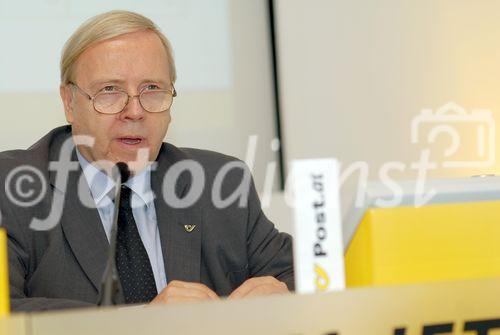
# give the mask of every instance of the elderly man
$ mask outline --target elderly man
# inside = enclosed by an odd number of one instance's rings
[[[29,311],[47,309],[94,306],[100,298],[102,277],[106,267],[111,236],[116,236],[116,268],[121,285],[117,297],[118,303],[169,303],[181,301],[215,300],[227,295],[230,299],[287,292],[293,288],[292,250],[290,237],[277,231],[263,213],[250,176],[236,159],[217,153],[193,149],[181,149],[163,142],[171,119],[170,108],[176,95],[174,86],[176,75],[172,53],[168,40],[149,19],[131,12],[115,11],[94,17],[82,25],[66,43],[62,56],[60,93],[69,125],[55,129],[27,150],[0,153],[0,177],[7,192],[0,197],[3,227],[7,228],[12,309]],[[118,188],[111,168],[119,161],[128,164],[133,175]],[[29,185],[31,193],[39,192],[41,196],[27,206],[16,203],[12,185],[20,192]],[[32,176],[12,183],[19,171],[30,171],[41,177],[36,183]],[[114,214],[118,217],[116,235],[112,232]]]

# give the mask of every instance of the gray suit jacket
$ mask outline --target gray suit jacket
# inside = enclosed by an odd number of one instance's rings
[[[246,206],[240,207],[237,200],[228,207],[219,209],[212,202],[212,184],[219,169],[225,164],[236,159],[213,152],[193,149],[180,149],[164,142],[157,160],[157,169],[151,173],[151,186],[156,196],[155,204],[167,280],[178,280],[204,283],[221,296],[228,295],[245,280],[250,277],[271,275],[284,282],[293,290],[292,241],[289,235],[278,232],[262,212],[255,188],[251,181]],[[2,226],[7,229],[11,304],[14,311],[29,311],[76,307],[95,306],[99,295],[100,284],[106,263],[109,245],[97,210],[83,205],[77,194],[78,182],[82,172],[80,168],[70,173],[66,190],[57,188],[57,174],[49,168],[49,162],[58,161],[61,146],[71,135],[71,127],[56,128],[27,150],[17,150],[0,153],[0,180],[2,187],[10,174],[9,190],[15,190],[15,176],[11,173],[16,167],[29,165],[41,171],[47,190],[40,200],[30,207],[24,207],[14,203],[7,192],[0,194],[0,209],[2,217]],[[186,159],[195,160],[205,169],[206,185],[199,199],[189,208],[174,208],[162,200],[162,184],[164,175],[173,164]],[[46,231],[37,231],[30,228],[33,218],[46,219],[51,212],[53,198],[57,193],[63,198],[62,216]],[[223,199],[234,192],[243,180],[243,169],[232,169],[223,181],[221,194]],[[34,197],[43,190],[43,183],[34,179],[21,179],[19,184],[24,195]],[[190,173],[181,173],[175,185],[165,185],[174,188],[180,198],[189,192],[192,180]],[[92,201],[88,185],[84,183],[82,194],[86,201]],[[183,225],[197,225],[189,234]],[[73,163],[77,161],[74,149],[71,155]]]

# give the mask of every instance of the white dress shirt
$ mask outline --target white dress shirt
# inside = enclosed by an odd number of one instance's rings
[[[151,187],[151,168],[149,166],[139,174],[130,178],[125,185],[129,187],[132,191],[131,205],[134,218],[136,222],[139,234],[146,250],[150,261],[158,293],[160,293],[167,284],[165,269],[154,203],[154,197]],[[115,184],[109,176],[88,162],[77,150],[77,156],[88,184],[106,234],[109,243],[111,232],[112,224],[114,213],[114,203],[113,201]]]

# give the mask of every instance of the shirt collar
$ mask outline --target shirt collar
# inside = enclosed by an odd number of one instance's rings
[[[83,157],[77,148],[77,156],[93,197],[98,207],[103,201],[107,197],[112,199],[111,191],[114,189],[115,183],[107,174],[100,170]],[[151,165],[148,165],[143,171],[129,179],[125,184],[127,186],[132,190],[134,194],[138,196],[142,201],[149,208],[154,201],[154,197],[151,188]]]

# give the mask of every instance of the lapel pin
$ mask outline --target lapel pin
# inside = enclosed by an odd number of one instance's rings
[[[191,232],[195,229],[196,225],[184,225],[185,230],[189,233]]]

